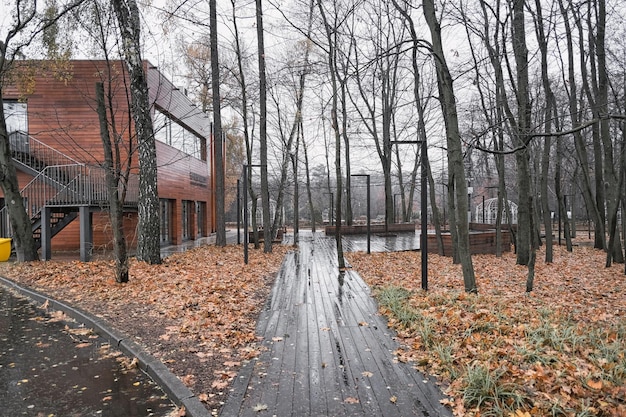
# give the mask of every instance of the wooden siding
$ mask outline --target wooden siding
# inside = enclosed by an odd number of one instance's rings
[[[496,244],[496,231],[492,229],[493,230],[475,231],[470,231],[469,238],[470,250],[471,254],[496,254],[497,247]],[[451,234],[445,231],[442,235],[444,250],[444,256],[452,256],[453,250]],[[511,233],[507,230],[502,230],[501,239],[502,239],[501,248],[501,252],[509,252],[511,249]],[[428,241],[428,252],[434,253],[438,253],[438,246],[435,234],[431,234],[429,233],[427,237]]]
[[[211,230],[208,222],[211,197],[209,170],[208,164],[202,161],[187,155],[161,142],[157,142],[157,152],[158,174],[159,179],[158,190],[160,198],[172,200],[172,244],[178,244],[182,242],[182,205],[184,201],[205,202],[205,208],[203,229],[207,231]],[[197,236],[197,225],[195,219],[195,211],[190,215],[193,220],[193,231],[192,236]],[[162,184],[168,185],[163,188]]]
[[[76,160],[88,164],[99,164],[104,158],[100,137],[98,117],[95,110],[95,82],[103,82],[113,98],[112,107],[118,132],[129,141],[133,130],[125,84],[126,71],[122,61],[115,61],[107,65],[107,61],[77,60],[71,62],[63,77],[54,76],[47,70],[44,62],[28,62],[20,65],[38,67],[37,71],[23,70],[32,74],[32,81],[26,91],[10,85],[3,90],[5,100],[15,99],[24,100],[28,103],[28,123],[30,135]],[[207,233],[213,230],[213,207],[211,193],[210,163],[187,155],[157,140],[158,186],[159,198],[172,199],[172,243],[177,244],[182,241],[181,206],[183,200],[205,203],[204,223],[202,229]],[[198,110],[184,94],[173,86],[155,67],[145,62],[150,95],[154,106],[168,114],[203,139],[204,156],[210,137],[210,121],[205,114]],[[77,249],[79,244],[78,233],[79,225],[76,220],[52,240],[53,250]],[[111,241],[107,231],[108,218],[106,213],[95,213],[94,218],[94,242],[96,250]],[[130,213],[128,224],[129,243],[135,241],[136,213]],[[136,154],[127,150],[124,158],[130,158],[134,173],[138,170],[138,159]],[[19,177],[20,187],[24,187],[33,177],[20,172]],[[198,236],[198,228],[194,211],[192,237]]]

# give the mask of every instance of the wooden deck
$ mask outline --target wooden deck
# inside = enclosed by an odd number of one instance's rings
[[[246,364],[236,379],[222,412],[221,416],[405,416],[449,416],[453,415],[438,402],[443,396],[434,383],[407,364],[398,363],[393,354],[397,345],[383,318],[377,314],[377,306],[370,294],[369,289],[355,271],[338,274],[334,238],[321,235],[302,234],[298,251],[287,256],[274,286],[271,300],[261,314],[257,330],[267,350],[257,359]]]

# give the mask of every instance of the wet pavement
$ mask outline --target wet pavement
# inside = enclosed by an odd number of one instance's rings
[[[110,348],[106,341],[77,323],[64,321],[58,313],[47,314],[27,299],[0,285],[0,416],[86,417],[97,416],[121,417],[144,416],[166,416],[176,408],[159,387],[139,369],[129,367],[119,360],[119,353]]]

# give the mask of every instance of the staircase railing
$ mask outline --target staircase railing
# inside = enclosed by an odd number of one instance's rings
[[[38,171],[47,166],[58,165],[79,165],[83,164],[69,156],[50,146],[30,136],[26,133],[21,131],[13,131],[9,136],[10,146],[13,158],[17,161]]]
[[[13,132],[10,136],[10,142],[14,160],[37,172],[35,176],[21,191],[27,213],[31,219],[38,219],[44,206],[70,207],[84,205],[107,207],[108,203],[108,191],[106,183],[105,169],[98,166],[91,166],[81,163],[51,147],[21,132]],[[138,180],[137,175],[131,175],[128,181],[125,202],[129,204],[136,203],[138,199]],[[0,211],[0,228],[3,236],[11,236],[12,232],[9,221],[7,208],[3,207]]]

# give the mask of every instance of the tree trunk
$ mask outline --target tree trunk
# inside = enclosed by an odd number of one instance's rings
[[[431,33],[434,59],[436,68],[439,91],[439,98],[444,116],[446,130],[448,153],[448,164],[449,174],[454,187],[456,206],[456,224],[450,225],[456,229],[458,237],[458,249],[463,273],[465,292],[477,293],[476,283],[469,246],[469,226],[467,216],[468,201],[467,186],[464,170],[463,159],[456,107],[456,100],[453,87],[453,81],[446,62],[443,50],[440,25],[436,18],[433,0],[422,0],[424,15]]]
[[[583,175],[582,192],[587,209],[594,223],[594,248],[603,249],[607,246],[605,242],[604,200],[602,173],[602,152],[598,149],[595,160],[596,198],[594,199],[591,183],[588,152],[581,133],[579,130],[573,134],[577,158]],[[567,60],[568,74],[567,78],[569,86],[568,97],[569,110],[572,128],[576,128],[580,126],[576,79],[574,64],[573,37],[569,20],[569,14],[562,1],[558,2],[563,17],[568,55]],[[583,83],[582,87],[588,98],[592,99],[587,80],[584,58],[580,57],[582,61],[581,72]],[[595,124],[593,129],[594,149],[599,141]],[[596,116],[595,106],[591,102],[592,115]],[[582,35],[583,28],[578,21],[579,35]],[[602,200],[601,205],[598,199]]]
[[[139,214],[137,256],[139,260],[154,264],[161,264],[160,249],[159,197],[157,187],[157,171],[156,148],[150,109],[146,76],[141,55],[140,29],[141,25],[138,8],[135,0],[113,0],[113,5],[121,31],[123,51],[130,78],[130,88],[132,103],[132,111],[139,152],[139,197],[138,208]]]
[[[305,140],[303,132],[302,133],[301,139],[303,147],[305,167],[306,179],[306,189],[308,202],[311,221],[311,230],[314,235],[316,231],[316,222],[314,205],[313,201],[311,188],[310,167],[308,155],[308,147]]]
[[[221,114],[220,80],[218,42],[217,13],[216,8],[216,0],[209,0],[210,49],[211,71],[212,104],[213,120],[213,136],[215,164],[215,197],[216,223],[215,227],[216,233],[216,246],[226,246],[225,215],[225,176],[223,138]]]
[[[251,219],[250,225],[253,231],[253,239],[255,250],[260,247],[259,241],[258,228],[256,217],[258,196],[254,189],[252,180],[253,176],[252,159],[252,155],[253,141],[250,135],[249,123],[247,85],[244,71],[243,54],[241,48],[239,32],[237,24],[237,18],[235,10],[235,1],[231,0],[233,14],[232,14],[234,30],[235,44],[239,76],[238,80],[241,91],[241,108],[243,123],[243,131],[246,150],[246,161],[248,168],[244,173],[247,177],[248,189],[243,191],[250,195],[251,209],[249,212]],[[248,229],[243,232],[248,234]]]
[[[527,135],[530,131],[531,104],[529,96],[528,52],[525,39],[526,35],[525,31],[524,0],[513,0],[512,32],[512,44],[516,64],[517,86],[517,123],[516,130],[517,147],[525,144]],[[517,168],[518,208],[517,255],[517,263],[521,265],[528,265],[531,247],[531,238],[530,219],[532,208],[530,204],[530,186],[529,153],[527,147],[524,148],[515,153]]]
[[[265,57],[263,17],[262,0],[255,0],[256,6],[256,16],[258,51],[259,85],[260,113],[259,127],[260,143],[261,181],[261,193],[264,236],[264,252],[268,253],[272,252],[272,242],[270,216],[270,203],[268,181],[268,172],[267,133],[267,86]]]
[[[117,283],[124,283],[129,281],[129,267],[123,221],[123,202],[119,194],[120,186],[123,190],[124,185],[120,184],[121,178],[121,173],[114,161],[113,149],[109,130],[108,126],[109,122],[106,111],[104,87],[103,83],[98,82],[96,85],[96,91],[97,111],[99,119],[100,129],[100,136],[103,146],[105,159],[104,164],[109,206],[109,217],[113,234],[113,248],[115,263],[115,274]]]
[[[291,155],[291,159],[292,163],[294,180],[293,212],[293,223],[294,245],[297,245],[299,240],[299,199],[300,197],[299,192],[298,169],[298,154],[302,125],[301,120],[298,126],[298,130],[295,147],[295,153]]]
[[[0,107],[0,184],[4,193],[5,205],[11,225],[13,234],[13,242],[17,257],[17,262],[25,262],[39,260],[38,254],[33,236],[31,221],[25,208],[24,202],[20,192],[16,169],[11,156],[10,143],[6,125],[4,109]],[[0,45],[1,50],[0,63],[0,69],[4,70],[5,60],[4,56],[5,52],[3,45]],[[2,90],[2,86],[0,83],[0,102],[3,97]]]
[[[554,98],[550,82],[548,70],[548,43],[543,26],[544,22],[540,0],[535,0],[535,11],[536,13],[535,26],[539,47],[541,54],[541,71],[545,100],[544,118],[545,132],[550,132],[552,129],[553,106]],[[545,234],[546,250],[545,263],[553,263],[553,254],[552,223],[549,205],[548,182],[551,148],[551,137],[546,135],[541,163],[540,188],[540,199],[541,211],[543,215],[543,219]]]
[[[596,54],[597,58],[598,82],[597,104],[600,118],[600,132],[604,155],[604,175],[607,207],[610,243],[607,249],[607,266],[611,265],[611,258],[617,262],[623,262],[620,239],[614,238],[617,232],[617,215],[619,203],[619,195],[618,176],[615,169],[615,165],[613,145],[610,129],[610,124],[608,100],[608,90],[609,82],[606,61],[605,39],[606,23],[606,9],[605,0],[597,0],[598,7],[597,14]]]
[[[342,243],[341,222],[342,182],[341,157],[341,136],[338,119],[338,100],[339,90],[336,75],[336,38],[332,38],[338,33],[329,25],[321,0],[318,0],[317,4],[324,24],[328,46],[328,63],[331,80],[331,93],[332,97],[331,120],[331,126],[334,132],[335,142],[335,162],[336,186],[335,199],[336,223],[335,236],[337,249],[338,263],[338,267],[341,272],[345,269],[345,262]]]

